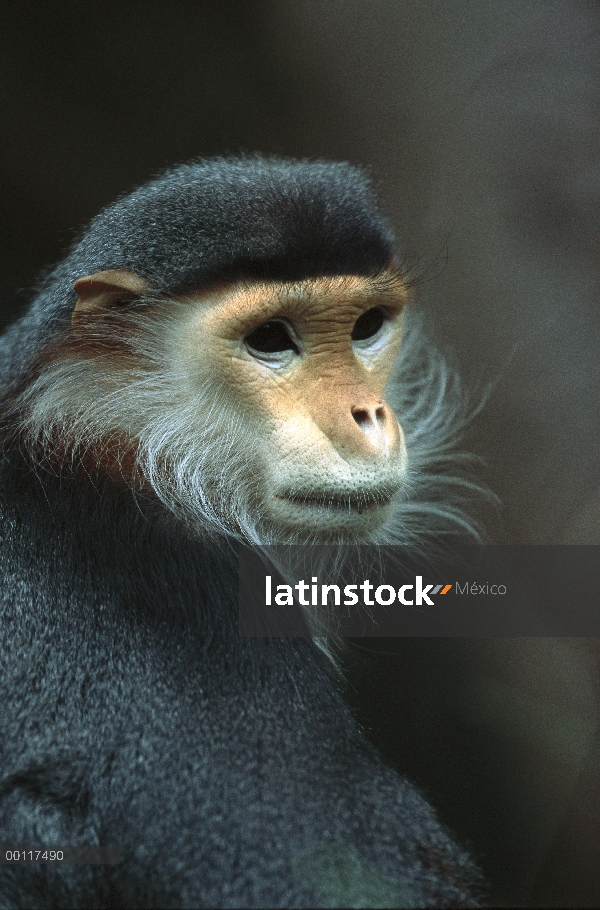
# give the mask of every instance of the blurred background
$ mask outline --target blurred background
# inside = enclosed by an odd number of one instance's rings
[[[418,305],[424,309],[430,330],[472,389],[494,384],[487,404],[469,430],[466,445],[482,459],[484,479],[502,500],[502,510],[487,517],[491,538],[501,543],[600,544],[600,317],[600,4],[595,0],[299,0],[254,0],[44,4],[24,0],[0,4],[0,188],[1,246],[0,326],[9,322],[25,303],[40,271],[60,258],[76,234],[99,208],[168,165],[197,156],[250,151],[348,160],[368,167],[404,252],[419,259]],[[348,656],[349,697],[367,733],[391,763],[420,786],[484,869],[489,903],[517,906],[600,906],[600,830],[599,649],[595,639],[562,639],[373,641],[356,647]]]

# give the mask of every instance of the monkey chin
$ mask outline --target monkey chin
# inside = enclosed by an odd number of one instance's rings
[[[355,542],[372,542],[374,536],[391,517],[397,491],[385,490],[376,490],[348,493],[315,490],[306,492],[282,491],[272,496],[267,506],[269,523],[278,542],[300,543]]]

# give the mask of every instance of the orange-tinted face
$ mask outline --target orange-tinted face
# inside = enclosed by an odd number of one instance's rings
[[[247,507],[276,539],[370,534],[386,520],[405,473],[406,455],[402,430],[384,396],[401,343],[402,312],[407,300],[406,286],[391,272],[372,279],[356,276],[325,277],[293,283],[238,283],[187,295],[156,307],[156,320],[164,319],[164,357],[177,382],[177,395],[192,404],[199,416],[196,443],[211,436],[211,455],[229,465],[234,451],[237,469],[251,481],[252,494]],[[120,270],[82,278],[76,285],[80,297],[73,316],[109,308],[126,295],[143,293],[143,279]]]
[[[406,464],[402,431],[384,396],[401,342],[401,315],[408,295],[404,286],[391,276],[378,279],[342,276],[297,282],[231,286],[196,298],[188,297],[191,306],[183,343],[191,374],[197,371],[199,382],[209,373],[219,376],[240,413],[261,439],[266,507],[275,525],[296,528],[316,523],[330,530],[379,525],[400,485]]]

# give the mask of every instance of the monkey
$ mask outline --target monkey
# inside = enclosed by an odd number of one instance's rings
[[[327,657],[312,638],[241,638],[237,631],[237,544],[379,541],[401,524],[408,542],[418,537],[418,508],[434,522],[461,521],[458,508],[437,489],[447,456],[448,377],[434,379],[430,360],[404,365],[394,410],[384,395],[395,384],[399,350],[416,353],[403,317],[411,286],[366,175],[348,164],[250,156],[201,160],[177,166],[123,197],[96,216],[62,262],[43,278],[29,307],[0,340],[0,626],[2,671],[0,837],[3,848],[118,845],[120,864],[3,864],[0,873],[2,907],[475,907],[476,868],[413,785],[386,766],[349,712]],[[431,498],[418,493],[417,477],[429,470]]]

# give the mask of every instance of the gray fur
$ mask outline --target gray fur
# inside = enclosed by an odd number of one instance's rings
[[[349,166],[250,159],[219,160],[180,167],[107,209],[45,283],[30,310],[2,341],[5,452],[0,464],[0,647],[3,710],[0,714],[0,842],[7,846],[120,845],[124,860],[120,866],[0,866],[0,906],[9,908],[94,907],[473,907],[469,886],[474,869],[415,789],[383,764],[350,715],[318,646],[310,640],[241,639],[237,634],[236,553],[228,537],[214,531],[199,538],[170,504],[135,495],[124,474],[121,482],[81,469],[85,435],[59,470],[47,461],[54,437],[43,414],[29,437],[11,435],[19,418],[31,421],[40,386],[32,396],[24,379],[41,346],[69,323],[74,279],[101,269],[125,267],[144,274],[159,297],[223,275],[292,277],[351,271],[353,254],[359,274],[378,271],[389,261],[392,234],[375,210],[365,179]],[[428,427],[446,440],[439,373],[426,383],[440,404]],[[429,457],[430,475],[447,455],[445,442]],[[457,513],[434,503],[429,510],[451,520]],[[415,452],[421,406],[413,403]],[[263,246],[251,247],[251,225]]]

